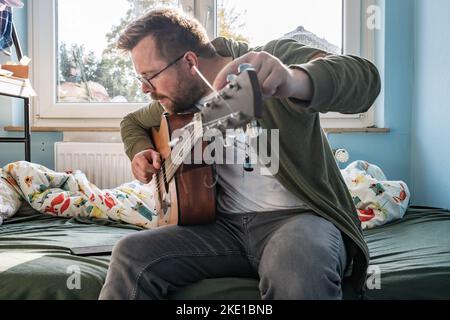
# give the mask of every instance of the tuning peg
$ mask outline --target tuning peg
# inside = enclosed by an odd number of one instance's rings
[[[255,70],[251,64],[247,63],[242,63],[244,64],[239,65],[238,70],[239,73],[242,73],[248,70]]]
[[[235,74],[228,74],[226,79],[227,83],[232,83],[236,81],[237,79],[237,75]]]
[[[255,138],[259,136],[261,132],[261,130],[260,126],[259,126],[257,121],[254,120],[247,124],[247,135],[251,138]]]
[[[214,127],[214,128],[223,133],[227,131],[226,130],[228,126],[228,122],[227,120],[221,121],[223,120],[219,121],[218,121]]]
[[[237,144],[236,140],[236,136],[228,133],[226,132],[224,135],[224,147],[226,148],[235,147]]]
[[[219,93],[221,99],[220,98],[217,102],[220,103],[221,101],[219,100],[224,99],[222,100],[227,100],[231,97],[224,91],[223,91]]]
[[[244,166],[244,170],[247,172],[252,172],[254,171],[254,167],[252,163],[251,162],[250,156],[248,155],[246,155],[245,160]]]
[[[230,74],[227,76],[227,80],[228,86],[230,89],[234,89],[234,88],[238,87],[237,75],[234,74]]]

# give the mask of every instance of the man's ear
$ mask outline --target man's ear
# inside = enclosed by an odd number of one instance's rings
[[[185,58],[188,63],[190,70],[193,76],[194,75],[196,74],[194,68],[192,67],[196,66],[198,69],[198,55],[191,51],[188,51],[185,56]]]

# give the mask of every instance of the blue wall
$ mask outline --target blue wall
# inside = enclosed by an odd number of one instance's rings
[[[411,179],[416,202],[426,205],[450,208],[450,72],[450,61],[449,57],[450,45],[448,32],[450,31],[450,0],[415,0],[415,77],[414,104],[412,122],[412,157]]]

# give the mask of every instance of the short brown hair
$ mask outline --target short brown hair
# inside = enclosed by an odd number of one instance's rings
[[[216,52],[210,41],[204,28],[196,19],[187,16],[177,9],[173,8],[164,8],[150,11],[128,25],[118,40],[118,48],[122,50],[129,51],[133,50],[141,40],[148,36],[154,36],[161,55],[172,59],[176,56],[188,51],[192,51],[205,58],[209,58],[214,56]]]

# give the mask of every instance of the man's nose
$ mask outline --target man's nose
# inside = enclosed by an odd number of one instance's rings
[[[144,83],[142,83],[141,88],[142,91],[146,94],[153,93],[155,91],[152,86],[148,85]]]

